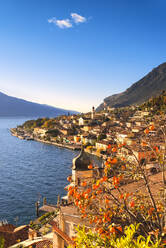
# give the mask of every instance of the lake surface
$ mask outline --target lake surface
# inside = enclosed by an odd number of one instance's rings
[[[10,223],[16,224],[14,219],[18,217],[18,221],[17,224],[28,224],[30,220],[34,219],[36,217],[35,208],[35,202],[40,199],[41,205],[43,197],[47,198],[48,203],[56,204],[58,194],[65,195],[64,187],[68,184],[66,179],[69,174],[71,174],[72,159],[79,153],[74,151],[56,147],[38,142],[32,141],[21,140],[15,137],[11,136],[9,129],[23,123],[28,119],[4,118],[0,118],[0,220],[6,219]]]

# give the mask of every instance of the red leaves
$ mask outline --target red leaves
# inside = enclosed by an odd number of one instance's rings
[[[145,134],[149,134],[149,131],[153,131],[155,128],[155,126],[153,124],[148,127],[150,128],[146,128],[144,131]]]
[[[156,152],[160,151],[158,150],[160,149],[156,146],[154,149],[156,150]]]
[[[121,233],[122,231],[122,227],[121,226],[117,226],[116,229],[120,231]]]
[[[106,197],[105,202],[107,204],[109,204],[109,201]]]
[[[135,202],[133,200],[131,201],[130,201],[129,205],[132,209],[135,205]]]
[[[115,234],[116,232],[115,227],[111,226],[109,227],[110,233]]]
[[[109,162],[112,164],[116,164],[117,163],[117,159],[115,158],[114,158]]]
[[[107,149],[111,149],[111,145],[110,143],[107,147]]]
[[[120,182],[119,178],[114,176],[113,179],[113,184],[116,189],[119,185],[120,183]]]
[[[125,171],[126,170],[126,166],[122,165],[121,168],[121,170]]]
[[[74,190],[72,188],[68,193],[69,196],[72,196],[74,192]]]
[[[82,187],[86,187],[87,185],[87,181],[86,183],[85,181],[81,183],[81,185]]]
[[[99,188],[99,185],[95,184],[93,184],[92,189],[95,190]]]
[[[68,176],[67,179],[70,183],[72,181],[72,177],[70,176]]]
[[[151,207],[148,211],[148,214],[151,215],[153,214],[151,213],[153,213],[155,209]]]
[[[88,194],[85,194],[84,197],[86,199],[90,198],[89,197]]]
[[[121,226],[111,226],[113,225],[109,226],[110,233],[115,234],[119,232],[123,233],[121,232],[123,231]]]
[[[105,176],[101,178],[100,181],[102,183],[107,181],[109,179],[107,178],[109,177]]]
[[[88,167],[88,169],[93,169],[93,165],[91,163]]]
[[[112,152],[117,152],[117,148],[115,146],[113,149],[112,147]]]
[[[121,199],[124,199],[124,194],[122,194],[118,197]]]
[[[149,129],[145,129],[144,132],[145,134],[149,134]]]
[[[144,147],[146,147],[148,144],[146,142],[142,141],[141,145]]]
[[[155,128],[153,124],[149,127],[149,130],[153,131]]]
[[[105,233],[104,232],[103,228],[99,228],[99,231],[98,229],[99,234]]]
[[[107,160],[105,163],[106,166],[109,166],[109,162]]]
[[[118,162],[117,158],[108,158],[108,159],[105,163],[105,164],[108,168],[110,165],[111,164],[116,164]]]

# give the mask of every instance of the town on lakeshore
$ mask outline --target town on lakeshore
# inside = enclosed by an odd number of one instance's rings
[[[0,170],[0,248],[166,248],[166,30],[166,0],[0,0]]]
[[[100,243],[109,238],[111,234],[123,235],[126,226],[132,223],[143,223],[138,234],[145,235],[152,235],[151,242],[159,242],[155,240],[156,232],[162,236],[162,242],[165,242],[165,221],[165,191],[161,190],[165,187],[164,168],[164,164],[166,144],[165,137],[165,120],[166,122],[165,99],[166,95],[164,91],[160,96],[151,99],[147,102],[138,106],[132,106],[120,108],[112,108],[105,104],[103,111],[96,111],[93,106],[91,112],[84,114],[60,116],[53,118],[42,118],[35,120],[26,121],[23,125],[11,129],[11,134],[21,139],[40,141],[41,142],[75,150],[80,150],[80,154],[73,159],[71,173],[68,177],[69,184],[65,188],[67,192],[66,196],[58,197],[56,206],[47,202],[46,198],[43,199],[43,204],[41,207],[36,201],[36,210],[37,218],[31,221],[28,225],[17,227],[13,225],[2,222],[0,228],[0,235],[5,239],[5,247],[51,247],[56,248],[73,247],[80,242],[74,237],[81,231],[76,227],[79,225],[86,229],[89,233],[91,230],[100,234],[94,238]],[[101,165],[96,165],[91,155],[100,157],[102,161]],[[107,247],[101,245],[97,247]]]

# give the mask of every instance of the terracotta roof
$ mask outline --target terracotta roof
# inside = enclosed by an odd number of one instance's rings
[[[29,246],[25,246],[25,248],[33,247],[36,248],[49,248],[53,247],[53,241],[51,240],[44,240],[36,242]]]
[[[0,232],[13,232],[16,227],[14,225],[10,224],[8,224],[0,226]]]
[[[146,146],[144,147],[140,147],[142,146],[138,145],[134,144],[136,145],[131,145],[130,147],[133,151],[134,153],[134,151],[139,152],[145,152],[149,151],[150,153],[150,151],[153,152],[150,147]]]
[[[3,237],[5,241],[5,246],[3,247],[7,248],[12,245],[16,244],[18,240],[23,241],[27,239],[28,237],[28,231],[29,227],[27,226],[22,226],[18,228],[17,227],[15,231],[15,227],[13,225],[7,224],[9,225],[7,225],[0,227],[0,236],[2,236]],[[12,228],[14,227],[14,229]]]
[[[98,144],[109,145],[110,143],[110,141],[106,141],[102,140],[103,141],[97,141],[96,144]],[[112,142],[112,141],[111,140],[111,142]]]
[[[160,189],[163,187],[162,177],[162,173],[161,172],[156,174],[148,177],[149,185],[151,189],[152,193],[156,200],[159,196]],[[121,190],[124,191],[122,190],[132,193],[139,191],[148,195],[146,188],[145,183],[143,179],[140,180],[136,182],[133,182],[126,185],[121,186]],[[117,190],[113,190],[112,193],[116,193],[114,194],[117,195]]]

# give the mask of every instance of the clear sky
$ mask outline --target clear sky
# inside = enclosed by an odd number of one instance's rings
[[[166,0],[0,0],[0,91],[19,98],[63,108],[77,110],[83,112],[89,111],[93,105],[96,107],[102,102],[105,97],[123,91],[133,83],[138,80],[155,67],[166,61]]]

